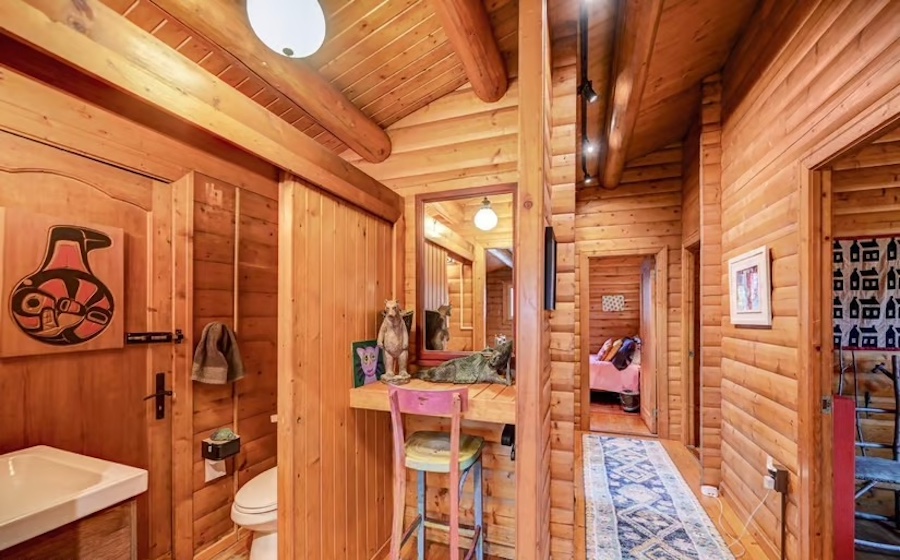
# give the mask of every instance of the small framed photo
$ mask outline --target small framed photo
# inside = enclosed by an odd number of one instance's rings
[[[367,341],[352,342],[353,373],[354,387],[358,387],[369,384],[381,379],[385,371],[385,367],[381,348],[377,346],[377,340],[371,340]]]
[[[736,326],[772,326],[770,265],[769,252],[767,246],[763,246],[728,260],[728,270],[731,323]]]

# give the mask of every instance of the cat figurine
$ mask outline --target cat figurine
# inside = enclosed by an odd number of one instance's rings
[[[502,344],[504,344],[508,341],[508,337],[504,334],[498,334],[494,336],[495,345],[494,343],[494,348],[498,347]]]
[[[364,383],[367,384],[376,380],[378,365],[380,347],[375,347],[357,348],[357,353],[360,359],[360,364],[364,374]]]
[[[419,376],[421,380],[432,382],[464,384],[483,383],[497,383],[509,385],[510,381],[501,373],[506,371],[513,349],[513,341],[509,341],[493,349],[489,349],[463,357],[450,360],[436,367],[420,372]]]

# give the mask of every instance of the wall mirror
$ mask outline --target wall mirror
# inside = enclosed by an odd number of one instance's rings
[[[418,365],[430,366],[496,345],[496,337],[503,336],[512,341],[515,332],[514,231],[514,184],[442,193],[418,194],[416,202],[416,345]]]

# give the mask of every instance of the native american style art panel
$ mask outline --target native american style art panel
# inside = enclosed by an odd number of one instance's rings
[[[884,238],[838,239],[833,242],[833,322],[835,347],[850,349],[892,350],[900,349],[900,237],[886,237]]]
[[[0,208],[0,262],[2,266],[0,285],[4,311],[0,320],[0,358],[116,348],[124,346],[123,290],[124,236],[122,229],[92,224],[74,223],[65,218],[42,215],[11,208]]]

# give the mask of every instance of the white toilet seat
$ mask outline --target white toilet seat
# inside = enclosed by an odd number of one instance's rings
[[[277,560],[277,467],[273,467],[250,480],[237,492],[231,510],[231,519],[238,525],[254,532],[251,548],[250,560]]]

